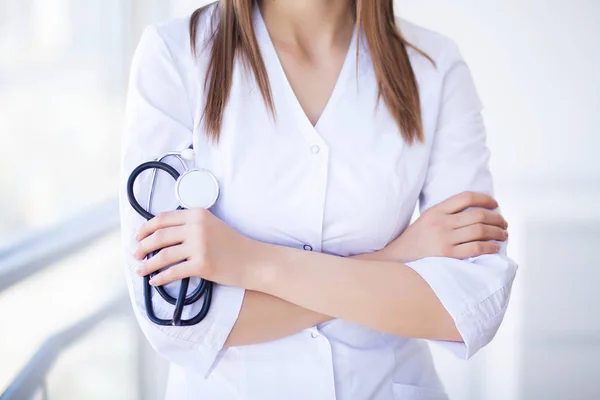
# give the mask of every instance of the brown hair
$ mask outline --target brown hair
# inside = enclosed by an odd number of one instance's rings
[[[370,51],[379,89],[379,98],[383,98],[384,102],[394,119],[405,141],[411,143],[424,140],[419,94],[416,79],[408,56],[407,47],[411,47],[433,63],[432,59],[423,52],[407,42],[397,28],[393,10],[393,0],[350,0],[358,29],[363,31]],[[223,115],[230,92],[235,58],[238,53],[246,66],[252,71],[266,106],[273,115],[275,109],[266,70],[255,35],[252,18],[254,0],[221,0],[218,24],[211,34],[210,39],[212,46],[208,67],[205,78],[206,102],[203,117],[207,135],[215,140],[219,139]],[[192,51],[195,56],[197,52],[197,34],[200,16],[213,4],[197,9],[192,15],[190,22],[190,34]]]

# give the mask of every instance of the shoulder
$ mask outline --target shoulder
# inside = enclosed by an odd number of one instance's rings
[[[438,68],[450,65],[462,59],[459,48],[453,39],[436,31],[431,30],[399,17],[396,17],[396,25],[406,41],[411,45],[422,51],[430,57],[436,64]],[[410,56],[420,56],[413,48]]]
[[[215,19],[218,8],[215,4],[211,4],[190,15],[166,20],[161,22],[149,25],[143,31],[138,47],[138,51],[157,52],[167,52],[174,62],[183,62],[187,60],[191,60],[191,46],[190,27],[192,18],[196,19],[196,46],[199,52],[203,51],[212,36],[215,26]]]
[[[212,20],[216,6],[206,6],[201,13],[195,13],[186,17],[175,18],[149,25],[144,29],[135,51],[131,62],[130,77],[130,87],[148,91],[162,91],[166,94],[173,90],[178,90],[181,98],[187,98],[196,112],[196,106],[202,99],[202,84],[209,58],[206,54],[207,45],[212,35]],[[197,18],[196,40],[197,52],[195,58],[192,52],[190,34],[190,22],[193,17]]]

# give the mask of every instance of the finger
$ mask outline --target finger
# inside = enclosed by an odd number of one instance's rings
[[[448,214],[453,214],[464,210],[471,207],[480,207],[488,209],[494,209],[498,208],[498,204],[494,198],[486,194],[477,192],[463,192],[453,196],[437,205],[442,211]]]
[[[496,226],[481,224],[476,224],[453,230],[451,234],[452,235],[451,240],[453,244],[459,244],[471,242],[491,240],[504,241],[508,238],[508,232],[503,229]]]
[[[166,267],[186,260],[188,256],[183,245],[178,245],[170,247],[164,248],[153,257],[144,262],[136,271],[138,275],[145,276],[151,273]]]
[[[183,226],[178,226],[174,227],[167,227],[156,231],[141,241],[133,254],[134,258],[141,260],[148,254],[154,251],[179,244],[183,242],[185,238],[185,231]]]
[[[500,249],[500,245],[497,243],[491,241],[487,242],[483,241],[479,241],[475,242],[471,242],[458,245],[453,247],[451,254],[453,258],[460,259],[464,259],[468,258],[475,257],[486,254],[496,254]]]
[[[168,269],[158,274],[151,278],[149,283],[153,286],[160,286],[192,276],[192,272],[191,263],[186,261],[179,264],[175,265]]]
[[[451,221],[452,227],[456,229],[479,223],[482,223],[488,225],[496,226],[503,229],[506,229],[508,225],[506,221],[501,214],[495,211],[482,208],[475,208],[460,212],[451,216]]]
[[[140,241],[153,233],[159,229],[168,227],[181,225],[185,224],[186,220],[186,213],[190,210],[175,210],[158,214],[158,215],[142,224],[136,236],[136,240]]]

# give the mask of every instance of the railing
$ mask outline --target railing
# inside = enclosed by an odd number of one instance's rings
[[[118,207],[115,199],[98,206],[92,210],[51,228],[31,235],[14,245],[0,251],[0,292],[51,266],[54,262],[80,251],[96,240],[115,230],[118,226]],[[41,389],[42,398],[46,398],[45,387],[46,377],[53,364],[62,352],[107,317],[127,308],[126,295],[123,294],[93,313],[83,318],[68,328],[47,338],[34,355],[0,396],[0,400],[19,400],[30,399],[39,394]]]
[[[127,302],[124,296],[116,299],[92,314],[82,319],[70,327],[50,337],[42,344],[35,354],[15,378],[2,395],[0,395],[0,400],[17,400],[30,399],[37,395],[41,389],[43,399],[47,398],[45,379],[53,364],[64,349],[66,349],[105,319],[107,317],[119,311],[125,310]]]
[[[79,251],[87,245],[118,227],[118,203],[114,199],[98,206],[94,209],[70,219],[53,227],[35,233],[25,238],[18,243],[5,249],[0,249],[0,292],[28,277],[46,268],[54,262],[62,258]]]

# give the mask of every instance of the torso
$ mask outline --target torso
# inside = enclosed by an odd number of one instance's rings
[[[275,119],[270,115],[253,80],[244,74],[244,68],[236,68],[219,144],[207,140],[201,127],[196,128],[193,138],[197,166],[210,169],[220,182],[221,195],[212,212],[243,234],[262,241],[345,256],[379,250],[401,233],[409,223],[425,177],[441,92],[441,72],[414,52],[410,52],[421,94],[426,142],[409,146],[403,140],[394,121],[383,104],[377,104],[377,87],[368,50],[360,37],[358,61],[355,56],[356,41],[352,41],[342,63],[320,71],[315,81],[323,85],[321,92],[301,84],[306,78],[306,70],[299,69],[280,51],[281,65],[261,17],[255,12],[255,29],[270,80],[276,111]],[[273,342],[227,349],[207,380],[176,368],[172,379],[186,379],[188,398],[235,399],[362,399],[391,400],[401,398],[444,399],[426,344],[418,340],[390,336],[339,319]],[[161,28],[171,41],[190,93],[190,100],[200,121],[204,64],[194,65],[185,46],[188,19],[167,22]],[[442,37],[408,24],[404,35],[438,61],[446,42]],[[173,398],[185,398],[183,394],[174,394]]]

